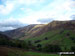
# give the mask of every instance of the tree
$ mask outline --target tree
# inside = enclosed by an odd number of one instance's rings
[[[47,36],[46,38],[45,36],[45,40],[48,40]]]
[[[46,52],[58,52],[62,51],[59,45],[47,45],[42,49]]]
[[[72,46],[71,49],[72,52],[75,52],[75,46]]]
[[[41,44],[37,44],[36,48],[38,51],[42,51],[42,45]]]
[[[30,46],[32,45],[30,39],[28,42],[29,47]]]
[[[41,42],[41,40],[36,40],[35,43],[37,43]]]
[[[70,34],[68,33],[65,35],[70,36]]]

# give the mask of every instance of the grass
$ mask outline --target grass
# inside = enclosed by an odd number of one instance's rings
[[[7,56],[60,56],[56,54],[48,54],[42,53],[30,52],[24,52],[26,53],[23,52],[21,53],[9,53],[9,55]]]
[[[57,54],[51,54],[43,53],[31,52],[27,52],[27,54],[35,56],[60,56]]]
[[[75,55],[69,54],[67,55],[60,55],[63,56],[75,56]]]
[[[52,54],[40,53],[28,51],[26,52],[22,52],[18,51],[17,53],[13,52],[15,53],[12,52],[11,54],[10,52],[8,56],[60,56],[57,54]]]
[[[0,55],[3,56],[59,56],[59,54],[53,54],[43,53],[31,51],[26,51],[22,49],[16,48],[3,47],[0,47]]]

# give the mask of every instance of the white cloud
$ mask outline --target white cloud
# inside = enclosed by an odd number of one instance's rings
[[[25,10],[25,8],[20,8],[21,10]]]
[[[41,11],[35,11],[28,7],[28,8],[23,7],[21,8],[20,9],[27,12],[24,13],[28,15],[26,16],[21,17],[23,18],[17,18],[19,21],[24,23],[31,24],[39,23],[41,22],[37,22],[37,20],[43,18],[41,19],[46,18],[54,18],[56,20],[70,20],[71,19],[70,16],[74,14],[75,14],[73,11],[75,11],[73,7],[74,7],[74,1],[68,0],[54,0],[53,2],[46,6],[41,9],[39,10]],[[24,5],[29,6],[30,5],[34,5],[38,4],[38,5],[48,0],[12,0],[14,1],[6,0],[8,1],[4,4],[7,6],[1,5],[0,6],[0,13],[3,14],[8,14],[12,12],[16,7],[20,5]]]
[[[42,10],[35,12],[35,11],[28,14],[31,15],[27,17],[31,17],[32,15],[32,19],[33,17],[35,21],[35,19],[38,20],[36,19],[47,18],[54,18],[56,20],[71,20],[70,16],[71,17],[74,13],[75,15],[75,11],[73,3],[74,3],[74,1],[68,0],[55,0],[54,2],[48,5],[43,8],[42,9]],[[73,5],[73,6],[72,6],[72,5]]]
[[[45,1],[46,0],[17,0],[20,4],[24,4],[28,6],[30,5],[34,5],[35,3],[35,5],[41,3]]]
[[[34,16],[27,16],[29,17],[24,17],[20,19],[18,19],[19,21],[25,24],[41,24],[38,22],[37,21],[38,18]]]
[[[21,27],[26,26],[28,24],[24,24],[20,21],[11,17],[12,18],[8,18],[10,19],[0,21],[0,31],[11,30]]]
[[[45,1],[46,0],[5,0],[7,1],[3,0],[4,4],[2,5],[0,5],[0,14],[6,15],[12,13],[10,12],[14,11],[14,8],[15,10],[18,6],[23,5],[29,6],[32,5],[37,5],[38,3],[38,5]],[[21,10],[24,10],[24,8],[21,8]]]
[[[72,19],[70,17],[72,14],[74,14],[74,12],[72,13],[73,8],[71,6],[72,5],[72,1],[71,0],[56,0],[52,3],[45,7],[46,9],[43,9],[45,10],[48,9],[48,13],[49,13],[49,15],[53,15],[54,18],[55,18],[55,20],[69,20],[69,19]],[[50,10],[52,8],[52,10]],[[49,9],[50,8],[50,9]]]
[[[0,27],[0,31],[12,30],[16,28],[10,27]]]
[[[0,14],[6,15],[7,14],[11,13],[14,9],[14,5],[15,5],[13,1],[13,3],[9,1],[7,1],[6,0],[5,5],[0,5]]]

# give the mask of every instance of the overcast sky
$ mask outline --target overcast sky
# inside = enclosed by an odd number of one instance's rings
[[[75,19],[75,0],[0,0],[0,31],[8,30],[13,29],[24,26],[28,24],[36,24],[47,23],[53,20],[68,20]]]

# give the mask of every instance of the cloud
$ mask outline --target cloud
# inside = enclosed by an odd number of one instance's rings
[[[75,19],[75,15],[72,15],[71,17],[74,21]]]
[[[0,27],[0,31],[4,31],[16,29],[17,28],[9,27]]]
[[[16,1],[20,4],[23,4],[28,6],[32,5],[36,4],[35,5],[39,4],[43,2],[45,2],[45,0],[18,0]]]
[[[71,6],[73,5],[74,2],[70,0],[56,0],[52,3],[45,7],[46,9],[44,9],[42,11],[44,11],[47,10],[46,12],[48,12],[48,15],[53,16],[55,20],[70,20],[71,19],[70,16],[74,14],[75,10],[74,10],[74,7]],[[48,9],[48,10],[47,9]],[[74,11],[74,12],[73,11]]]
[[[45,16],[44,17],[46,16],[47,17],[49,18],[50,16],[55,18],[55,21],[57,19],[57,20],[69,20],[70,18],[69,17],[73,14],[75,13],[71,11],[74,11],[74,4],[75,4],[75,2],[71,0],[55,0],[51,3],[43,7],[42,9],[40,9],[39,11],[35,11],[30,8],[25,8],[26,7],[20,8],[22,11],[26,11],[25,14],[28,14],[28,17],[31,16],[33,13],[34,15],[38,15],[38,19],[39,19],[39,17]],[[0,5],[0,14],[10,14],[14,9],[17,9],[20,6],[22,5],[28,7],[32,5],[36,5],[36,6],[40,4],[41,5],[42,3],[45,3],[47,0],[13,0],[11,1],[11,0],[8,0],[5,2],[5,6],[4,5]],[[66,16],[70,14],[70,16]],[[61,18],[65,17],[64,19]],[[41,15],[39,15],[41,13]],[[39,6],[40,7],[40,6]],[[67,18],[66,17],[67,17]]]
[[[41,19],[44,20],[45,17],[46,19],[51,18],[50,20],[54,20],[52,19],[57,20],[64,20],[62,21],[67,20],[71,20],[72,18],[71,17],[74,13],[75,15],[74,4],[75,2],[71,0],[54,0],[54,1],[46,6],[45,6],[39,11],[35,11],[31,10],[27,11],[28,16],[24,17],[26,16],[22,17],[21,21],[24,22],[31,24],[34,23],[41,23],[37,21]],[[23,20],[22,21],[22,19],[23,19]]]
[[[0,5],[0,14],[6,15],[12,12],[14,9],[15,4],[10,2],[11,1],[7,1],[6,3],[5,1],[5,5],[1,4],[3,5]]]
[[[14,29],[25,26],[28,24],[24,24],[18,20],[16,20],[12,18],[6,20],[0,21],[0,31],[10,30]]]
[[[44,19],[46,18],[37,20],[38,22],[43,23],[48,23],[52,21],[52,18],[50,18],[46,19],[48,18]]]
[[[7,15],[14,11],[15,9],[22,5],[27,6],[35,5],[40,4],[45,0],[8,0],[4,1],[6,0],[2,0],[3,4],[0,5],[0,14]],[[24,8],[20,8],[23,10],[24,10]]]

